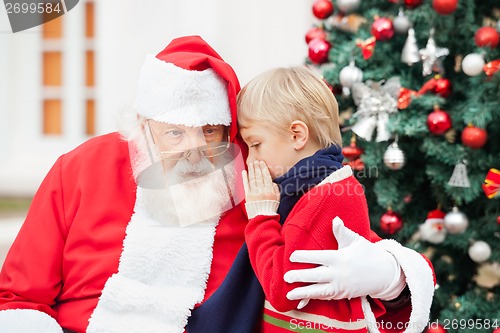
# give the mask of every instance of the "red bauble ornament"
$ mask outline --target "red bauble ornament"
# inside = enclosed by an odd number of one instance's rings
[[[328,0],[316,0],[313,5],[313,8],[312,8],[314,16],[315,16],[320,19],[325,19],[332,15],[334,11],[334,7],[332,2]]]
[[[356,140],[352,138],[350,145],[342,148],[342,153],[347,160],[352,161],[357,159],[363,154],[364,150],[356,145]]]
[[[469,124],[462,132],[461,138],[462,140],[462,144],[466,146],[470,147],[474,149],[478,149],[482,147],[486,142],[488,138],[487,131]]]
[[[440,78],[436,80],[436,84],[434,90],[435,93],[445,98],[451,95],[452,91],[452,85],[450,80],[444,78]]]
[[[498,60],[494,60],[488,63],[483,66],[483,70],[487,76],[491,76],[493,75],[500,70],[500,59],[496,59]]]
[[[404,87],[400,87],[400,94],[398,98],[398,109],[405,109],[411,104],[412,98],[418,95],[416,91]]]
[[[447,15],[453,13],[456,9],[458,4],[458,0],[433,0],[432,5],[435,11],[442,15]]]
[[[407,7],[412,9],[415,8],[419,6],[423,3],[423,0],[405,0],[404,2]]]
[[[451,128],[452,124],[451,118],[447,112],[443,110],[436,107],[433,112],[429,113],[427,120],[427,124],[429,131],[433,134],[437,135],[441,135],[448,131]]]
[[[313,63],[320,64],[327,61],[328,59],[328,53],[330,48],[330,44],[326,41],[318,38],[313,38],[308,44],[309,49],[308,54],[310,59]]]
[[[397,213],[396,213],[389,209],[388,211],[381,216],[380,223],[380,227],[383,232],[390,235],[394,234],[400,230],[403,226],[403,220],[401,216]]]
[[[326,40],[327,35],[325,31],[322,29],[318,27],[312,27],[306,34],[305,38],[307,45],[312,39],[317,38],[322,40]]]
[[[387,40],[393,37],[395,31],[391,20],[387,18],[377,18],[373,23],[371,28],[371,32],[374,37],[378,40],[382,41]]]
[[[480,27],[476,32],[474,38],[475,44],[479,47],[485,47],[487,46],[491,48],[496,48],[498,45],[500,41],[500,36],[496,29],[492,27]]]
[[[500,215],[498,216],[497,217],[497,224],[500,225]]]
[[[443,78],[437,75],[433,78],[432,78],[423,84],[421,88],[417,91],[419,95],[430,92],[437,94],[445,98],[452,94],[452,85],[450,80]]]
[[[431,323],[430,323],[424,332],[425,333],[446,333],[447,331],[443,326],[437,323],[433,322]]]

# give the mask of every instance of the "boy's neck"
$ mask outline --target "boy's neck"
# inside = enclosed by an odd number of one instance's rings
[[[308,141],[304,147],[297,151],[297,157],[295,163],[295,164],[299,162],[301,160],[305,158],[309,157],[313,155],[318,151],[322,149],[323,149],[320,145],[310,141]]]

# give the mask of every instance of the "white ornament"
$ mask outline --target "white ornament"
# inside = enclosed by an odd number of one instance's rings
[[[468,220],[467,216],[456,207],[453,207],[452,211],[446,214],[444,220],[444,224],[447,231],[451,234],[456,234],[463,233],[467,229],[468,225]]]
[[[431,211],[427,214],[427,218],[424,223],[419,226],[420,235],[421,239],[428,242],[433,244],[437,244],[441,243],[445,240],[446,236],[446,230],[444,226],[444,221],[445,213],[438,208],[438,209]]]
[[[465,74],[469,76],[475,76],[479,75],[483,71],[483,67],[485,64],[484,57],[480,54],[475,53],[471,53],[464,57],[462,61],[462,69]]]
[[[430,31],[430,35],[425,48],[419,51],[421,58],[423,62],[423,70],[422,72],[423,76],[431,75],[433,71],[440,73],[442,71],[441,58],[448,55],[450,51],[446,48],[437,47],[434,38],[434,27]]]
[[[339,74],[339,80],[343,88],[343,93],[346,95],[350,95],[350,88],[352,88],[353,84],[358,82],[362,82],[363,74],[362,70],[355,66],[354,61],[351,61],[349,65],[343,68],[342,69]]]
[[[427,220],[419,226],[420,235],[422,240],[426,241],[433,244],[440,244],[445,240],[446,236],[446,230],[443,225],[442,220],[440,223],[431,221],[432,220]]]
[[[468,252],[469,255],[471,259],[475,262],[480,263],[485,261],[489,259],[491,255],[491,248],[488,243],[487,243],[483,241],[476,241],[473,245],[469,247]]]
[[[383,159],[385,165],[392,170],[400,170],[405,164],[405,156],[404,152],[400,149],[398,145],[398,141],[396,140],[390,145],[388,147],[384,154]]]
[[[411,26],[411,23],[409,19],[404,13],[405,12],[401,9],[400,8],[398,15],[393,21],[393,26],[396,32],[402,34],[406,34]]]
[[[408,35],[403,48],[401,56],[401,61],[406,64],[410,66],[420,61],[420,56],[417,43],[415,36],[415,32],[413,28],[411,27],[408,31]]]
[[[337,5],[338,9],[344,13],[349,13],[354,11],[359,8],[359,7],[361,0],[337,0]]]
[[[390,138],[390,134],[387,129],[387,124],[389,115],[398,111],[397,104],[397,100],[400,94],[401,85],[398,77],[393,77],[384,82],[365,81],[365,83],[359,82],[353,84],[352,89],[352,93],[353,99],[357,107],[357,111],[352,116],[357,122],[352,128],[353,132],[360,137],[368,141],[372,139],[373,132],[377,127],[377,142],[385,141]]]
[[[461,162],[457,163],[455,167],[451,177],[448,182],[448,185],[455,187],[470,188],[470,184],[467,173],[466,161]]]

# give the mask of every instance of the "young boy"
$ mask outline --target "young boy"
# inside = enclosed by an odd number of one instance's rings
[[[290,262],[290,255],[297,249],[317,250],[326,249],[338,249],[337,241],[332,235],[332,220],[338,216],[347,227],[365,238],[369,238],[370,230],[367,204],[362,186],[354,177],[350,168],[342,165],[341,138],[338,122],[338,105],[333,95],[325,83],[306,67],[276,68],[257,76],[242,89],[238,97],[238,122],[241,136],[249,148],[248,172],[243,172],[247,212],[249,220],[245,233],[251,264],[264,290],[266,297],[262,332],[282,332],[312,329],[316,332],[368,332],[364,317],[361,298],[344,299],[331,301],[311,300],[298,312],[299,301],[287,300],[286,293],[297,287],[297,283],[285,283],[283,276],[288,270],[314,267]],[[334,223],[343,223],[337,219]]]

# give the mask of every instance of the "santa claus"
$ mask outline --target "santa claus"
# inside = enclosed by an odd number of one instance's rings
[[[240,88],[234,70],[198,35],[174,39],[159,55],[147,57],[140,76],[132,126],[121,133],[112,133],[94,138],[59,158],[43,182],[34,198],[25,222],[10,250],[0,274],[0,331],[25,333],[98,332],[190,332],[254,332],[258,330],[263,308],[263,293],[250,265],[244,239],[246,222],[239,176],[246,153],[237,132],[236,115],[236,96]],[[327,261],[329,252],[311,254],[296,260],[324,264],[326,276],[336,276],[328,270],[349,272],[351,278],[330,281],[350,297],[370,295],[382,285],[396,285],[394,279],[405,279],[408,288],[391,302],[374,301],[367,305],[366,316],[374,323],[392,323],[368,329],[417,332],[427,323],[433,288],[433,275],[429,264],[418,254],[397,244],[386,245],[352,240],[352,245],[341,250],[343,260]],[[312,282],[311,289],[301,288],[293,297],[333,299],[338,290],[329,295],[325,277],[313,277],[305,270],[291,272],[286,280]]]

